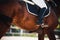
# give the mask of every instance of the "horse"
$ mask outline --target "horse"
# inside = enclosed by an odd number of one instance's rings
[[[47,35],[49,36],[50,40],[56,40],[54,38],[56,38],[54,37],[54,33],[53,33],[54,31],[51,31],[57,27],[58,21],[56,21],[56,25],[55,26],[51,26],[54,25],[53,23],[51,24],[48,23],[48,22],[45,22],[49,20],[50,22],[52,22],[52,20],[50,21],[50,19],[48,19],[49,17],[48,18],[46,17],[46,18],[44,18],[44,23],[49,25],[49,28],[45,28],[42,30],[40,31],[40,29],[36,31],[40,32],[41,34],[38,34],[38,36],[39,38],[38,38],[39,40],[44,40],[44,36],[47,33]],[[29,26],[32,27],[31,25],[35,24],[33,22],[28,23],[29,22],[28,18],[30,18],[31,16],[30,14],[27,14],[25,16],[27,16],[27,17],[24,17],[23,21],[19,21],[22,22],[22,25],[21,26],[22,28],[25,29],[26,28],[27,30],[30,30],[27,28]],[[18,26],[19,25],[20,26],[19,24],[20,24],[18,20],[20,19],[18,18],[19,16],[17,15],[17,17],[16,16],[14,20],[16,20],[13,23]],[[50,27],[55,27],[55,28],[49,29]],[[49,32],[51,32],[52,35],[51,36]],[[34,17],[32,17],[32,19],[29,19],[32,20]],[[30,32],[33,29],[31,28]],[[50,10],[50,11],[53,11],[53,10]],[[55,14],[52,14],[56,16]],[[22,27],[24,25],[24,27]],[[28,25],[27,27],[26,25]],[[41,31],[43,32],[41,33]],[[29,16],[28,15],[29,15]],[[33,16],[33,15],[32,15]],[[29,16],[30,16],[30,17]],[[17,18],[17,19],[16,19]],[[57,18],[56,19],[57,19]],[[54,20],[54,19],[53,19]],[[28,20],[28,21],[27,20]],[[33,20],[34,21],[34,20]],[[35,21],[36,22],[36,21]],[[54,21],[55,22],[55,21]],[[25,24],[25,25],[24,25]],[[26,27],[25,27],[26,26]],[[49,30],[48,30],[49,29]],[[47,31],[48,30],[48,31]],[[53,37],[52,36],[53,36]],[[51,37],[52,37],[52,38]]]
[[[59,15],[60,11],[60,1],[58,0],[48,0],[50,1],[46,0],[45,0],[47,3],[48,1],[48,3],[55,12],[58,18],[60,17],[60,13]],[[52,3],[50,2],[54,2],[55,5],[56,4],[55,6],[51,4],[53,4],[53,3]]]
[[[60,1],[58,0],[53,0],[57,5],[58,6],[54,7],[54,9],[58,18],[60,18]],[[60,26],[60,21],[59,24]]]
[[[60,11],[60,1],[58,0],[53,0],[57,5],[58,6],[54,7],[54,9],[58,18],[60,17],[60,13],[59,15]]]
[[[38,17],[31,14],[27,11],[26,7],[25,2],[19,2],[19,0],[2,0],[4,1],[1,0],[0,3],[0,40],[2,38],[5,33],[9,30],[11,24],[14,24],[23,29],[30,31],[34,31],[38,33],[38,40],[44,40],[44,35],[47,34],[50,40],[56,40],[55,37],[54,33],[54,29],[57,27],[58,23],[57,16],[56,16],[54,11],[52,11],[54,10],[50,8],[50,11],[49,9],[50,12],[49,11],[50,14],[50,15],[46,17],[45,16],[43,20],[45,25],[46,23],[48,26],[49,27],[44,27],[41,31],[40,26],[35,26],[37,25],[36,21],[38,20]]]
[[[56,15],[59,20],[60,16],[60,0],[48,0],[50,1],[45,0],[47,3],[48,1],[48,3],[55,12]],[[55,5],[56,4],[55,6],[51,4],[53,4],[53,3],[52,3],[50,2],[54,2]],[[60,21],[58,24],[60,25]]]

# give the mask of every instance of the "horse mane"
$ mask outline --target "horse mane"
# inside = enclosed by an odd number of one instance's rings
[[[19,0],[0,0],[0,4],[3,4],[1,5],[6,4],[16,2]]]
[[[23,6],[24,4],[25,6],[25,2],[23,1],[19,1],[19,4]]]
[[[52,0],[58,5],[56,6],[60,7],[60,0]]]

